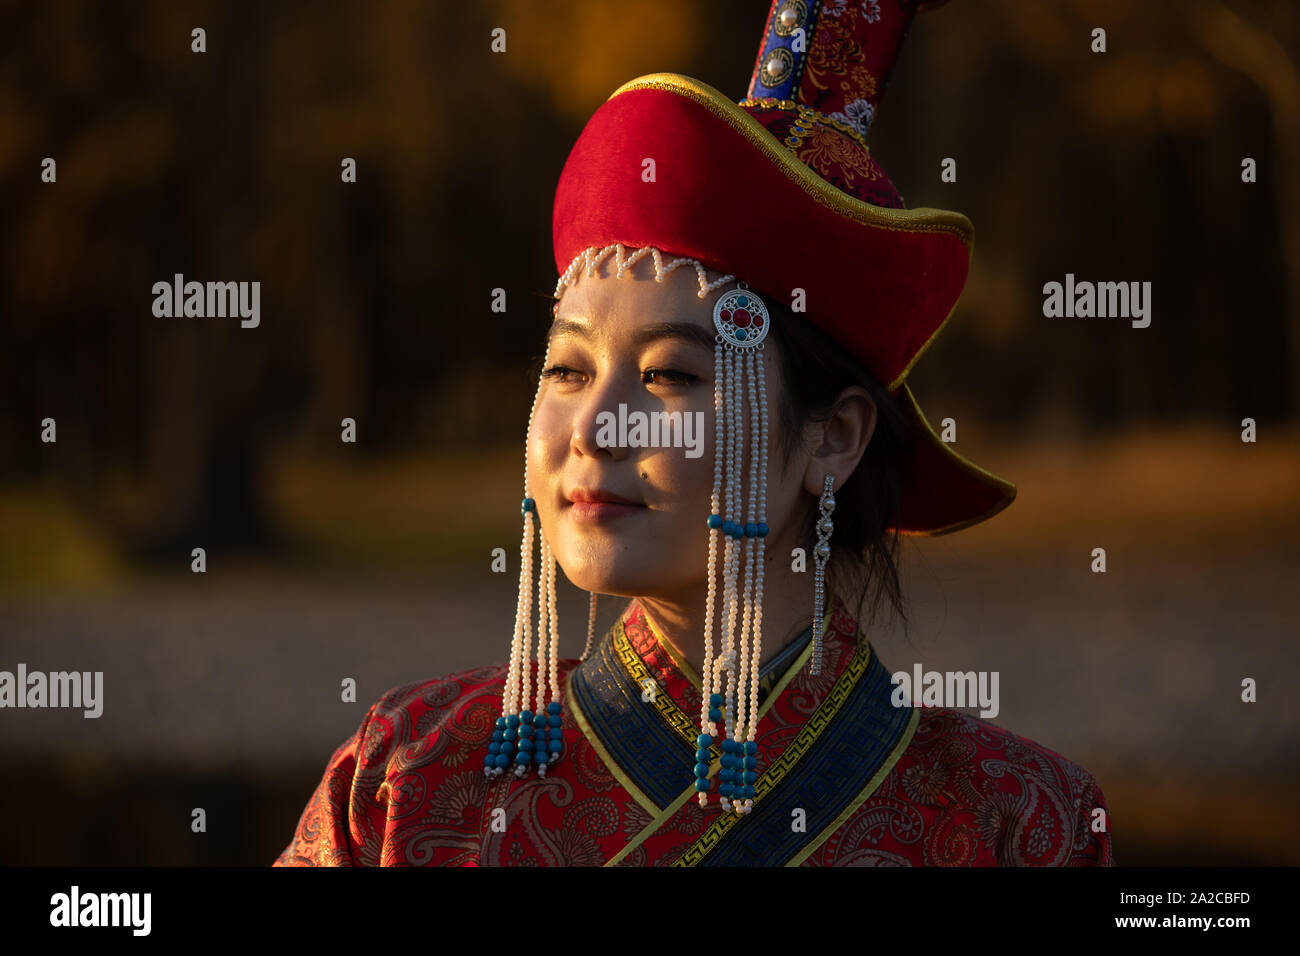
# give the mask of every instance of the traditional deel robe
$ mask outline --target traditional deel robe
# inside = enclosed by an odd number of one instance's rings
[[[707,808],[699,807],[693,783],[699,702],[699,676],[650,626],[635,600],[585,661],[561,659],[564,754],[543,777],[484,779],[482,765],[500,708],[506,666],[498,664],[392,689],[371,707],[356,734],[334,752],[289,844],[272,865],[663,866],[1114,865],[1106,799],[1090,773],[1045,747],[962,711],[893,705],[890,674],[841,602],[831,599],[821,676],[808,675],[811,629],[762,669],[755,809],[743,818],[720,808],[716,795],[719,749],[714,748],[713,788]],[[1105,830],[1093,827],[1094,809],[1105,810]]]

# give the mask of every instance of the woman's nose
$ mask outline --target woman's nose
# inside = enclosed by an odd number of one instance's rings
[[[584,394],[574,413],[571,448],[584,456],[598,457],[604,453],[614,460],[621,460],[627,457],[629,450],[620,440],[620,420],[633,410],[632,388],[616,374],[607,374]]]

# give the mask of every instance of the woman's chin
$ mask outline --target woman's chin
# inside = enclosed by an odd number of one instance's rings
[[[635,596],[637,587],[647,578],[641,569],[628,559],[633,556],[624,548],[594,549],[584,546],[579,553],[566,560],[566,555],[558,549],[554,555],[567,580],[579,589],[602,594]]]
[[[640,589],[643,579],[636,575],[611,575],[607,567],[597,569],[589,574],[574,576],[565,574],[578,589],[600,594],[631,597],[641,593]]]
[[[607,560],[585,560],[571,574],[563,561],[559,562],[568,580],[578,589],[595,593],[629,598],[679,592],[683,586],[680,576],[681,567],[661,568],[647,568],[642,565],[631,566],[627,560],[630,556],[626,551],[619,554],[611,554]]]
[[[552,542],[556,558],[567,579],[578,588],[595,593],[632,597],[678,590],[683,584],[683,571],[689,558],[667,553],[663,547],[641,533],[624,535],[609,531],[592,533],[566,527],[558,540]],[[703,578],[708,555],[700,554],[697,565],[699,577]]]

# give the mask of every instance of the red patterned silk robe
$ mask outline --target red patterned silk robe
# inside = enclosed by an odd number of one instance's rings
[[[890,676],[841,602],[831,599],[821,675],[808,675],[811,629],[762,669],[754,808],[745,817],[721,810],[717,795],[719,749],[715,745],[708,806],[700,808],[693,783],[701,700],[698,674],[657,636],[635,600],[585,661],[559,661],[564,752],[545,775],[483,777],[483,763],[502,704],[505,665],[494,665],[392,689],[371,707],[356,734],[337,748],[276,865],[428,866],[860,865],[1113,865],[1107,806],[1100,787],[1086,770],[1032,741],[957,710],[893,705]]]

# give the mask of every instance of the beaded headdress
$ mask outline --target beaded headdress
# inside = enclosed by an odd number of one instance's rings
[[[743,283],[719,296],[712,309],[715,330],[714,381],[715,457],[711,509],[704,522],[708,532],[708,595],[705,617],[705,660],[702,673],[702,704],[696,784],[701,806],[708,802],[710,749],[715,736],[723,736],[722,804],[743,813],[752,808],[758,698],[758,671],[762,650],[763,544],[769,529],[766,521],[767,399],[761,354],[771,326],[771,315],[762,299]],[[555,557],[538,522],[535,501],[530,496],[525,461],[525,493],[521,507],[524,523],[519,600],[501,717],[484,768],[488,775],[498,775],[513,764],[519,777],[534,765],[541,776],[562,751],[561,712],[556,677]],[[574,258],[557,283],[555,299],[583,274],[594,276],[607,256],[614,255],[615,276],[621,279],[640,258],[652,257],[657,283],[680,266],[694,267],[702,299],[735,279],[729,274],[710,281],[707,269],[697,260],[682,256],[669,261],[657,247],[645,246],[629,255],[621,242],[600,248],[590,247]],[[535,649],[530,629],[534,536],[540,537],[541,571],[538,580],[538,616]],[[595,593],[589,607],[587,656],[594,636]],[[540,662],[536,692],[530,695],[532,658]],[[740,471],[748,447],[747,491]],[[718,653],[714,654],[715,607],[719,632]],[[721,553],[721,601],[718,606],[719,549]],[[731,732],[721,734],[725,709]]]

